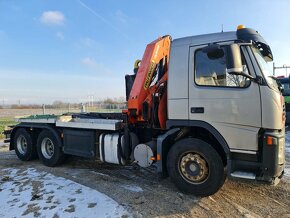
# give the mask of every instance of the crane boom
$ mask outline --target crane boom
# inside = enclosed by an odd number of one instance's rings
[[[140,121],[147,121],[151,118],[150,114],[152,114],[153,99],[155,95],[157,96],[156,90],[158,93],[161,85],[162,86],[166,85],[167,79],[167,73],[171,40],[171,36],[164,36],[148,44],[145,51],[133,85],[129,96],[128,103],[128,113],[129,121],[133,123]]]

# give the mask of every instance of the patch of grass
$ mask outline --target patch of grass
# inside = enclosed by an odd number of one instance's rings
[[[15,119],[11,117],[3,117],[5,118],[0,118],[0,139],[5,137],[3,133],[3,130],[4,132],[6,126],[14,125],[17,123],[13,120]]]

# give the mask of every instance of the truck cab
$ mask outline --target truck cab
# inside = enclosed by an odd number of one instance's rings
[[[173,40],[171,50],[168,77],[168,119],[167,128],[189,126],[193,137],[201,138],[213,146],[222,157],[224,163],[227,163],[227,172],[229,177],[252,179],[274,183],[278,177],[282,176],[285,161],[284,147],[285,141],[284,137],[285,109],[283,98],[275,80],[272,76],[271,68],[268,63],[273,60],[270,48],[257,31],[247,28],[239,27],[237,31],[225,32],[189,37]],[[229,68],[229,61],[237,56],[240,62],[237,67],[242,69]],[[230,49],[235,45],[236,49]]]

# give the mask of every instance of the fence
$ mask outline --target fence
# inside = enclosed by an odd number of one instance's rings
[[[20,106],[17,108],[10,108],[8,107],[0,109],[0,118],[3,117],[16,117],[33,115],[50,114],[61,115],[59,114],[70,113],[91,112],[120,112],[128,106],[124,103],[115,103],[111,104],[105,103],[97,103],[93,105],[89,104],[73,104],[51,105],[44,105],[36,107],[28,108],[21,108]]]

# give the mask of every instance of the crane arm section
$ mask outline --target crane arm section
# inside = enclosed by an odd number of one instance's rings
[[[171,40],[171,36],[164,36],[148,44],[145,51],[139,68],[133,85],[129,96],[128,103],[128,117],[131,122],[144,121],[142,114],[143,103],[152,97],[153,93],[159,88],[158,85],[160,81],[167,83],[167,73]]]

